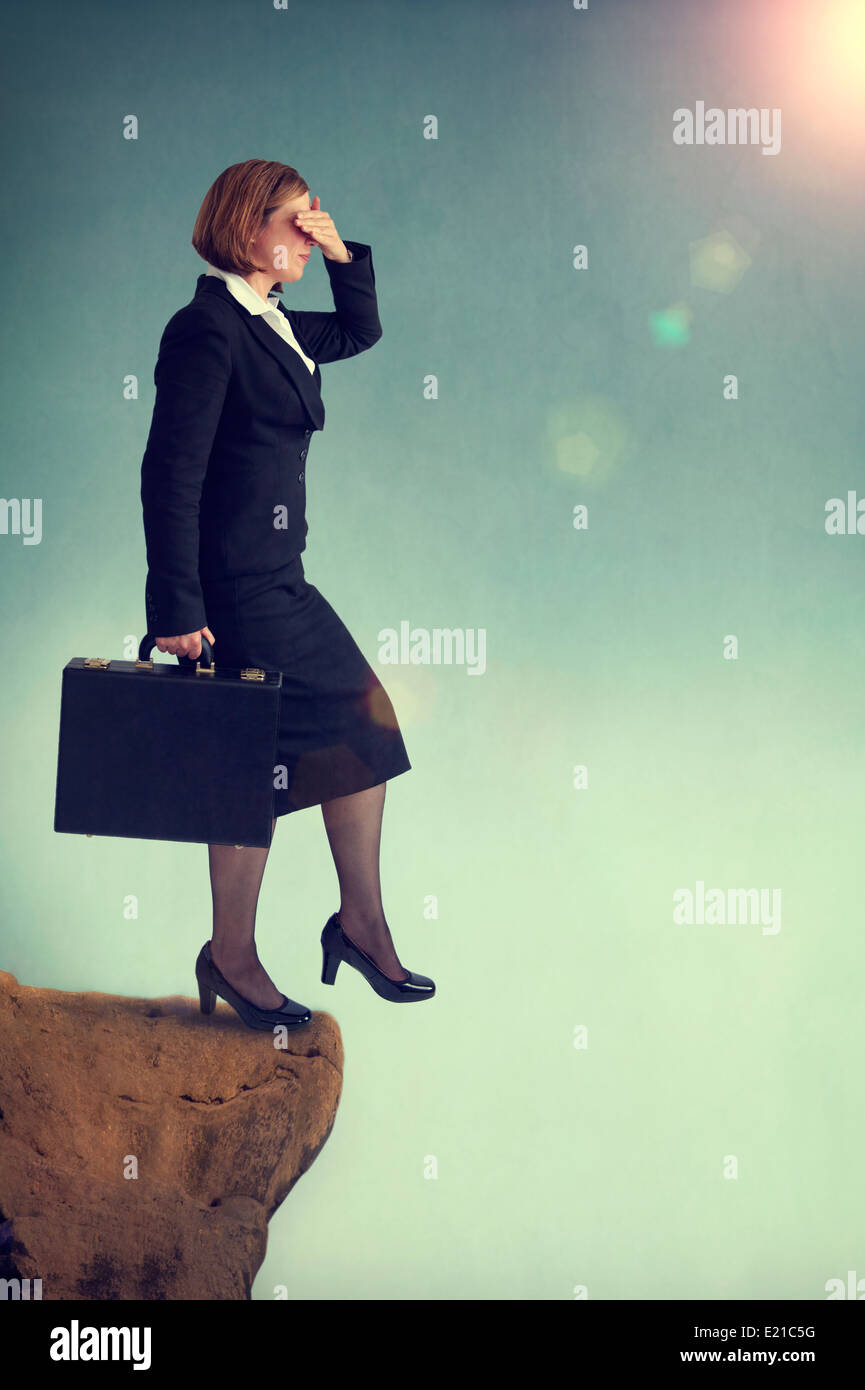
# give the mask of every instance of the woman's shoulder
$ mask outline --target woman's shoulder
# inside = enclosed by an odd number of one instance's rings
[[[190,301],[175,312],[169,320],[169,324],[178,323],[207,323],[224,324],[228,329],[236,318],[228,301],[220,295],[208,292],[199,282],[199,287]]]
[[[199,335],[223,337],[227,342],[232,338],[236,323],[236,317],[227,303],[217,295],[197,292],[194,297],[171,316],[163,330],[162,343],[167,344],[180,339],[192,339]]]
[[[154,376],[157,386],[162,382],[191,380],[197,384],[203,381],[210,381],[223,390],[231,375],[234,356],[234,326],[230,312],[226,315],[224,305],[212,294],[197,294],[190,302],[176,311],[165,326],[160,339]]]

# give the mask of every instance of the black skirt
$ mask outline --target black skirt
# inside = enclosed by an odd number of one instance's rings
[[[340,618],[315,586],[306,581],[300,554],[279,571],[227,580],[202,580],[207,623],[214,636],[214,664],[235,668],[253,666],[282,673],[278,742],[274,781],[274,816],[279,816],[375,786],[412,768],[392,705],[380,681]]]

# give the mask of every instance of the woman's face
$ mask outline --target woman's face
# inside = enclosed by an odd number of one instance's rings
[[[269,220],[250,247],[251,257],[267,274],[273,273],[273,281],[282,283],[300,280],[314,239],[295,225],[294,220],[298,211],[310,209],[309,191],[284,203],[272,212]]]

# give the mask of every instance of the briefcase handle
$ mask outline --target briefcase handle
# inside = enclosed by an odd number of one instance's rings
[[[204,669],[214,670],[214,666],[212,645],[205,636],[201,633],[201,655],[199,659],[176,654],[179,663],[189,666],[195,665],[197,671]],[[138,661],[143,663],[151,658],[151,654],[156,644],[156,637],[150,633],[146,633],[139,644]]]

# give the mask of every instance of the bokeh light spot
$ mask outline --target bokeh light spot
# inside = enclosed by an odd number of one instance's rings
[[[682,347],[690,341],[690,324],[693,316],[689,305],[680,302],[670,306],[666,309],[650,315],[650,328],[655,345],[663,347]]]
[[[560,473],[598,482],[605,478],[618,461],[627,440],[628,432],[619,408],[608,398],[593,394],[585,394],[569,404],[554,411],[549,418],[547,432],[552,444],[555,468]]]
[[[690,279],[693,286],[707,289],[722,293],[729,293],[737,286],[752,263],[751,257],[729,231],[723,230],[690,243]]]

